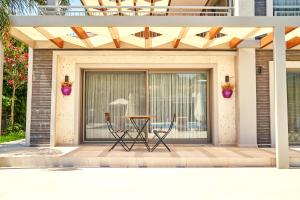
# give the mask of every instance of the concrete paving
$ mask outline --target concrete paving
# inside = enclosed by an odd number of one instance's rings
[[[87,169],[63,168],[61,169],[0,169],[0,199],[3,200],[59,200],[64,199],[77,200],[121,200],[186,200],[278,200],[300,200],[300,169],[279,170],[274,168],[213,168],[191,169],[115,169],[109,168]]]
[[[158,147],[154,152],[148,152],[145,147],[141,144],[136,145],[132,151],[127,152],[119,146],[112,151],[109,151],[111,144],[93,144],[74,146],[42,147],[29,147],[25,146],[24,141],[19,141],[0,145],[0,167],[29,168],[74,167],[78,168],[119,167],[128,167],[132,168],[143,167],[164,167],[175,168],[198,167],[274,167],[276,163],[275,148],[255,148],[221,147],[210,145],[196,145],[170,144],[172,152],[168,152],[163,146]],[[298,149],[290,149],[289,157],[291,167],[300,167],[300,153]]]

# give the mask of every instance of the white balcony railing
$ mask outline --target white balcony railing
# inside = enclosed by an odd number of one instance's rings
[[[234,16],[234,7],[227,7],[205,6],[51,6],[37,6],[37,8],[29,12],[21,13],[13,13],[10,15],[23,16],[46,16],[50,15],[67,16],[130,16]]]
[[[273,8],[274,16],[300,16],[300,5],[298,6],[274,6]]]

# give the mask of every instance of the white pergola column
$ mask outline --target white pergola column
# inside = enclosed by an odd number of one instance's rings
[[[255,14],[255,0],[234,0],[234,6],[235,12],[234,10],[235,16],[254,16]]]
[[[32,98],[32,79],[33,61],[33,50],[30,46],[29,48],[28,57],[28,73],[27,90],[27,97],[26,114],[26,145],[30,146],[30,134],[31,120],[31,116]]]
[[[238,50],[236,66],[236,100],[237,104],[236,115],[237,125],[236,123],[237,133],[237,145],[243,147],[257,147],[257,139],[256,102],[256,55],[255,48],[239,48]]]
[[[0,41],[0,134],[1,136],[2,125],[1,127],[2,123],[2,102],[3,86],[3,72],[4,56],[4,49],[1,39]]]
[[[286,73],[286,52],[285,31],[285,27],[282,26],[278,27],[274,27],[274,51],[273,49],[274,55],[274,92],[275,98],[274,107],[275,131],[274,129],[276,141],[276,160],[277,168],[282,169],[289,168],[289,161],[288,130],[288,121],[287,98]]]

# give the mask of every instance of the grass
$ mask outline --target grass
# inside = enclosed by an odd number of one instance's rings
[[[26,138],[25,137],[25,134],[23,133],[9,133],[11,134],[1,135],[0,136],[0,143],[8,142],[17,140],[22,139]]]

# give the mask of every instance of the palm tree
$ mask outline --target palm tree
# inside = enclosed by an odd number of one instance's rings
[[[9,14],[12,13],[16,13],[25,14],[29,12],[37,5],[44,5],[46,4],[46,0],[1,0],[0,3],[0,38],[4,44],[10,41],[9,31],[10,27]],[[60,0],[58,5],[70,5],[70,0]]]

